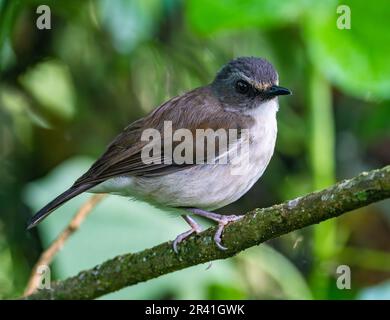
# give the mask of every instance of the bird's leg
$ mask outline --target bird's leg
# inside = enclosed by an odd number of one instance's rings
[[[177,245],[192,234],[195,233],[197,234],[201,232],[202,230],[201,226],[191,217],[188,215],[182,215],[183,219],[191,226],[191,229],[177,236],[173,243],[173,251],[174,249],[175,253],[178,253],[177,246]]]
[[[218,228],[214,236],[214,240],[218,248],[222,250],[226,250],[227,248],[222,245],[221,242],[221,237],[225,227],[228,223],[233,222],[239,220],[244,216],[242,215],[223,215],[210,212],[200,209],[194,208],[190,208],[189,211],[194,214],[200,216],[210,219],[217,222],[218,224]]]

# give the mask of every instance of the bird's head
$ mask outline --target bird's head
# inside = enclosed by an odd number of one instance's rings
[[[225,109],[230,110],[245,111],[257,108],[261,108],[262,104],[274,99],[281,95],[287,95],[291,94],[291,90],[278,86],[278,75],[274,67],[265,59],[253,57],[240,57],[231,61],[223,67],[217,74],[211,85],[218,98],[222,103]]]

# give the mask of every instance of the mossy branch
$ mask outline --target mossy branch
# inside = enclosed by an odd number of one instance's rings
[[[175,254],[172,249],[172,242],[167,242],[146,250],[136,253],[131,253],[115,257],[89,270],[83,271],[73,277],[52,284],[52,288],[40,290],[25,299],[92,299],[128,286],[195,265],[218,259],[224,259],[235,255],[241,251],[276,237],[301,228],[327,220],[347,212],[390,197],[390,165],[381,169],[365,172],[354,178],[340,182],[326,189],[316,192],[264,209],[255,209],[247,213],[243,219],[226,227],[223,237],[223,243],[229,249],[223,252],[217,248],[213,241],[214,228],[209,229],[184,241],[179,247],[179,254]]]

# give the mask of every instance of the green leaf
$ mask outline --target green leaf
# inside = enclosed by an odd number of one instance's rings
[[[39,64],[25,74],[21,78],[21,82],[23,85],[46,110],[64,119],[69,119],[73,117],[75,113],[75,93],[70,73],[66,65],[59,61],[51,60]]]
[[[390,62],[389,58],[390,54],[390,34],[388,30],[388,21],[390,14],[390,7],[387,0],[379,0],[374,3],[370,4],[363,0],[348,0],[340,2],[334,2],[322,10],[315,10],[307,15],[305,26],[305,40],[308,46],[310,56],[313,62],[326,76],[332,82],[350,94],[362,98],[390,98]],[[349,5],[351,12],[351,29],[338,29],[336,22],[340,15],[336,11],[339,4]]]
[[[255,27],[260,27],[264,28],[278,26],[296,21],[304,9],[308,7],[308,1],[304,0],[296,0],[292,1],[284,0],[280,1],[266,0],[262,1],[252,0],[247,1],[233,0],[216,0],[212,1],[202,0],[192,0],[187,2],[187,6],[186,10],[190,26],[199,33],[206,35],[218,31],[228,29]]]
[[[6,233],[2,229],[5,227],[0,223],[0,262],[1,260],[0,267],[0,299],[8,298],[11,297],[13,290],[15,289],[13,285],[13,278],[12,274],[13,270],[12,266],[13,262],[11,254],[10,249],[4,235]]]
[[[104,26],[110,32],[115,48],[122,53],[127,53],[132,51],[141,41],[149,38],[153,32],[155,27],[155,23],[159,21],[161,17],[162,7],[163,2],[154,0],[126,0],[118,1],[101,0],[97,4],[99,16]]]
[[[252,265],[252,270],[257,273],[256,279],[261,280],[261,272],[265,273],[277,283],[283,294],[283,298],[290,299],[312,299],[312,295],[308,286],[304,278],[297,268],[285,257],[271,247],[263,244],[259,247],[249,249],[244,257],[244,259]]]

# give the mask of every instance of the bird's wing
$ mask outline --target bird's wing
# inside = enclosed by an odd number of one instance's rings
[[[161,150],[152,156],[157,160],[149,164],[142,160],[142,151],[149,141],[142,141],[141,137],[145,129],[155,129],[162,134],[164,130],[164,121],[171,121],[173,133],[177,129],[184,128],[190,130],[192,134],[192,138],[196,137],[196,129],[211,129],[215,131],[219,129],[236,129],[240,130],[250,125],[250,120],[241,115],[231,112],[225,112],[209,87],[203,87],[189,92],[181,96],[173,98],[156,109],[149,115],[129,125],[121,134],[117,136],[104,153],[91,167],[88,171],[77,180],[70,188],[46,205],[31,218],[28,228],[34,227],[44,219],[52,212],[66,202],[76,196],[111,178],[125,175],[132,176],[159,176],[178,171],[200,162],[212,161],[213,159],[203,152],[207,149],[207,145],[201,146],[203,153],[198,151],[199,145],[192,140],[193,153],[196,157],[195,164],[179,164],[175,162],[175,158],[171,156],[171,162],[167,161],[167,156],[164,152],[164,145],[173,150],[181,141],[172,143],[161,134],[162,140],[156,149]],[[222,156],[215,151],[215,157]],[[217,143],[214,151],[219,150]],[[189,141],[184,140],[184,144]]]
[[[149,115],[131,124],[119,135],[114,140],[108,147],[104,154],[94,163],[88,171],[75,182],[75,187],[87,184],[97,184],[114,177],[126,175],[139,176],[155,176],[168,174],[192,166],[194,162],[199,163],[202,157],[204,162],[212,160],[206,153],[197,152],[200,147],[195,141],[196,129],[211,129],[215,131],[219,129],[242,129],[248,121],[241,115],[231,112],[227,113],[222,108],[219,101],[215,98],[208,86],[196,89],[178,97],[173,98],[156,109]],[[164,121],[171,121],[172,131],[184,128],[191,131],[193,140],[191,142],[196,159],[191,163],[178,164],[172,156],[164,154],[164,146],[173,150],[177,145],[182,143],[186,144],[186,140],[173,142],[164,136]],[[140,140],[145,129],[156,129],[161,135],[161,140],[156,147],[159,151],[153,154],[153,163],[146,163],[142,158],[142,149],[150,142]],[[207,150],[207,146],[202,146],[203,150]],[[215,149],[218,151],[218,145]],[[216,153],[216,157],[220,156]]]

